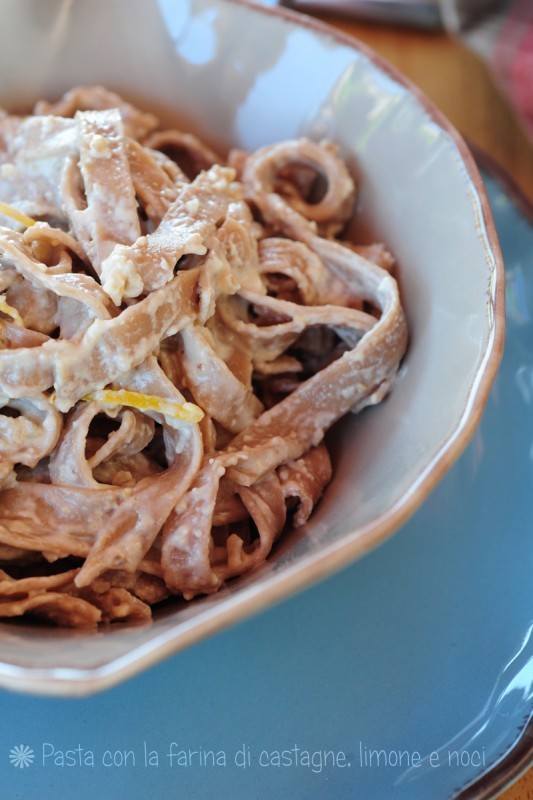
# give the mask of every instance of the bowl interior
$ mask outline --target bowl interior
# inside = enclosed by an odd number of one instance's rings
[[[395,389],[382,405],[342,421],[330,435],[335,467],[334,479],[306,529],[285,539],[264,567],[234,583],[215,596],[162,609],[151,626],[118,628],[90,634],[7,623],[0,625],[0,684],[30,691],[79,694],[108,685],[340,567],[382,541],[413,512],[466,443],[480,414],[501,353],[502,327],[502,263],[479,174],[459,138],[422,97],[363,47],[320,26],[234,1],[212,0],[107,0],[95,6],[79,0],[66,4],[55,0],[1,0],[0,7],[11,24],[0,29],[0,45],[6,62],[17,66],[0,76],[0,103],[11,110],[28,110],[39,97],[55,98],[74,85],[100,83],[159,115],[164,121],[193,131],[223,152],[233,145],[251,150],[266,143],[304,135],[337,141],[359,184],[357,211],[349,232],[357,242],[383,241],[397,257],[400,283],[410,331],[410,345]]]

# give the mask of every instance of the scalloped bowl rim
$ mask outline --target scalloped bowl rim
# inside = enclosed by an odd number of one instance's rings
[[[476,430],[502,356],[504,339],[504,268],[499,244],[486,193],[474,159],[462,138],[448,120],[420,90],[394,67],[362,43],[322,22],[282,8],[271,8],[243,0],[225,0],[226,5],[250,9],[285,20],[362,54],[378,69],[414,97],[437,126],[452,138],[466,171],[466,181],[473,187],[481,209],[479,224],[494,260],[494,268],[490,277],[490,299],[493,315],[487,346],[461,416],[452,433],[407,492],[391,507],[365,525],[350,531],[339,542],[327,544],[318,552],[307,555],[278,574],[269,574],[266,589],[261,580],[244,580],[237,594],[224,597],[223,603],[208,597],[192,618],[181,621],[180,630],[169,628],[139,643],[121,655],[86,668],[23,666],[0,661],[0,687],[44,695],[85,695],[108,688],[192,644],[280,601],[340,569],[384,542],[413,514],[465,448]]]

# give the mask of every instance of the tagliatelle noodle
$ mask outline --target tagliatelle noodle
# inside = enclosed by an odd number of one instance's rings
[[[157,120],[102,87],[76,87],[56,103],[38,102],[32,115],[0,118],[0,598],[0,616],[35,615],[64,626],[87,627],[114,621],[147,621],[153,606],[173,594],[191,600],[264,563],[278,538],[292,526],[304,526],[333,474],[323,435],[344,414],[381,401],[393,385],[408,340],[391,254],[382,243],[359,245],[337,239],[352,214],[356,188],[334,144],[301,139],[268,146],[256,152],[232,151],[225,162],[206,144],[187,132],[159,130]]]

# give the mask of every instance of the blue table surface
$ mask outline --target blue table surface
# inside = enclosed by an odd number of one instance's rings
[[[180,654],[105,693],[82,699],[49,699],[1,692],[3,723],[0,734],[1,797],[25,800],[109,800],[183,800],[292,798],[296,800],[444,800],[481,773],[513,746],[532,708],[531,576],[533,564],[530,517],[533,374],[531,315],[533,291],[533,230],[497,182],[486,178],[508,272],[508,324],[506,353],[481,425],[465,453],[410,522],[382,547],[338,574],[271,609]]]

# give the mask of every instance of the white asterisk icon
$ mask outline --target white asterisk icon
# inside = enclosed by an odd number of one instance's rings
[[[13,766],[21,768],[30,766],[34,760],[34,751],[27,745],[21,745],[23,744],[11,748],[9,755],[9,759]]]

